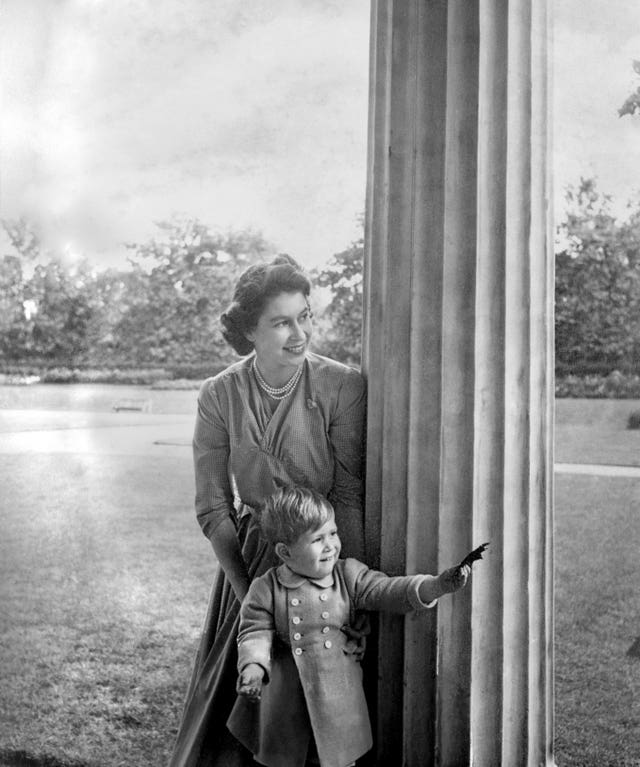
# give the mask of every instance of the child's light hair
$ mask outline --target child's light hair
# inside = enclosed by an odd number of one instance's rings
[[[272,545],[281,542],[291,546],[301,535],[307,532],[316,530],[326,523],[334,513],[333,508],[326,498],[314,490],[297,486],[290,486],[279,489],[265,500],[260,512],[259,523],[263,535]]]

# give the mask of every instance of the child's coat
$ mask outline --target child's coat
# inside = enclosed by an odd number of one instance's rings
[[[420,600],[418,589],[421,582],[434,577],[422,575],[391,577],[370,569],[354,558],[336,563],[332,585],[323,587],[293,572],[285,564],[270,570],[252,583],[241,609],[241,623],[238,637],[239,671],[249,663],[260,663],[267,673],[260,703],[254,704],[239,697],[227,724],[234,736],[252,752],[257,761],[269,767],[304,767],[310,739],[313,734],[322,767],[345,767],[368,751],[372,744],[370,723],[362,686],[362,669],[353,655],[344,653],[347,638],[340,628],[351,622],[356,609],[403,613],[432,607]]]

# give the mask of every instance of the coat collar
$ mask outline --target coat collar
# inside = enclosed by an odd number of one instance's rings
[[[286,564],[282,564],[276,568],[276,576],[278,581],[283,587],[292,589],[301,587],[304,583],[309,583],[321,588],[326,588],[334,584],[334,578],[333,574],[325,578],[317,580],[310,579],[292,571]]]

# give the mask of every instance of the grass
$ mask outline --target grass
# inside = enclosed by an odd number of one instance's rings
[[[627,652],[640,631],[640,567],[638,563],[640,548],[640,479],[558,475],[556,479],[556,596],[555,627],[556,689],[556,756],[559,767],[592,767],[640,765],[640,659],[628,656]]]
[[[193,519],[191,461],[187,449],[179,457],[61,454],[3,454],[0,466],[3,535],[0,539],[0,767],[155,767],[166,763],[180,713],[214,567],[211,551]],[[640,631],[640,565],[639,480],[558,474],[556,484],[556,757],[559,767],[631,767],[640,765],[640,661],[625,654]],[[619,442],[624,439],[627,413],[637,402],[560,401],[557,408],[558,461],[577,462],[589,438],[594,463],[619,462]],[[604,428],[612,430],[610,441],[598,441]]]
[[[627,430],[627,422],[630,414],[640,409],[640,400],[563,400],[556,400],[555,460],[562,463],[611,464],[640,466],[640,430]]]
[[[0,544],[0,575],[3,622],[0,643],[3,682],[0,694],[0,764],[29,764],[12,760],[22,750],[40,766],[55,758],[60,765],[123,766],[164,765],[177,724],[214,567],[210,548],[196,527],[191,510],[191,468],[187,449],[184,458],[127,458],[112,456],[48,455],[3,457],[4,535]]]

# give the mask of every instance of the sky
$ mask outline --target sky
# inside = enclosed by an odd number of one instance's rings
[[[123,264],[126,242],[142,242],[156,233],[154,222],[176,216],[197,217],[217,232],[251,227],[308,266],[321,264],[359,235],[358,219],[364,208],[368,82],[369,0],[103,0],[0,0],[0,218],[26,217],[34,223],[46,247],[73,256],[84,254],[99,266]],[[553,58],[554,171],[557,209],[561,210],[562,190],[582,176],[598,176],[600,187],[622,204],[640,185],[640,117],[619,119],[616,111],[640,80],[632,71],[632,59],[640,59],[640,2],[636,0],[550,0],[555,14]]]

